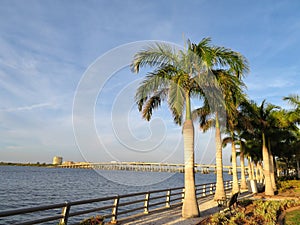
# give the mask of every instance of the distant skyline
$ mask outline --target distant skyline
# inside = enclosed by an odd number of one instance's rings
[[[134,94],[137,84],[147,71],[134,75],[128,66],[119,69],[109,77],[95,95],[96,100],[93,104],[93,131],[81,130],[80,136],[74,136],[74,130],[84,127],[86,118],[74,118],[73,106],[87,73],[104,56],[114,49],[127,44],[149,40],[166,41],[182,46],[186,38],[197,44],[202,38],[211,37],[213,44],[230,48],[241,53],[250,61],[250,72],[245,79],[249,98],[259,103],[265,99],[270,103],[287,108],[288,104],[281,99],[290,94],[299,94],[300,53],[300,16],[299,12],[300,4],[297,0],[283,1],[276,0],[246,1],[231,0],[227,1],[216,0],[210,1],[142,1],[137,0],[127,1],[82,0],[72,1],[46,0],[41,1],[35,0],[20,1],[14,0],[1,0],[0,6],[0,161],[9,162],[52,162],[53,156],[62,156],[65,161],[135,161],[170,162],[179,163],[183,161],[183,151],[181,133],[181,128],[175,125],[167,108],[163,105],[161,109],[154,112],[154,120],[149,123],[142,119],[134,103]],[[215,158],[214,135],[213,130],[203,135],[195,122],[196,136],[196,163],[213,163]],[[230,150],[224,150],[224,163],[229,164]],[[108,67],[117,64],[118,57],[106,63]],[[92,139],[90,133],[98,135]],[[94,82],[95,87],[100,84]]]

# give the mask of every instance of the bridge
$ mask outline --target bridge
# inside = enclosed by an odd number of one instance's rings
[[[177,172],[184,173],[184,164],[166,163],[161,163],[139,162],[121,162],[113,161],[111,162],[104,162],[94,163],[86,162],[74,163],[68,162],[57,166],[63,168],[76,168],[87,169],[108,170],[117,170],[132,171],[155,172]],[[195,172],[199,172],[205,174],[212,172],[216,173],[216,165],[212,164],[195,164]],[[232,166],[223,166],[223,170],[231,175],[232,171]],[[239,171],[241,167],[237,167]]]

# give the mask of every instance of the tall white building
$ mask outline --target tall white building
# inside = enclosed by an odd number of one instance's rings
[[[54,158],[53,156],[53,163],[51,164],[57,165],[61,165],[62,163],[63,158],[59,156],[55,156]]]

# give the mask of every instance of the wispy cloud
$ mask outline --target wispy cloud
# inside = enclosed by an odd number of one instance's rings
[[[50,107],[53,105],[50,103],[38,103],[40,104],[35,104],[31,105],[18,107],[12,108],[0,109],[0,111],[10,112],[21,111],[30,111],[36,109],[48,107]]]

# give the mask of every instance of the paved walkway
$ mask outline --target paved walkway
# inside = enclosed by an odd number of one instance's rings
[[[198,223],[204,219],[208,216],[218,212],[220,208],[217,207],[217,203],[213,200],[213,196],[210,196],[203,198],[198,201],[200,210],[200,218],[185,219],[181,217],[181,206],[173,207],[169,209],[163,209],[154,211],[148,214],[142,214],[133,218],[125,220],[121,220],[118,224],[131,225],[164,225],[162,224],[171,225],[193,225]],[[251,197],[253,195],[247,192],[246,192],[239,195],[238,199]]]

